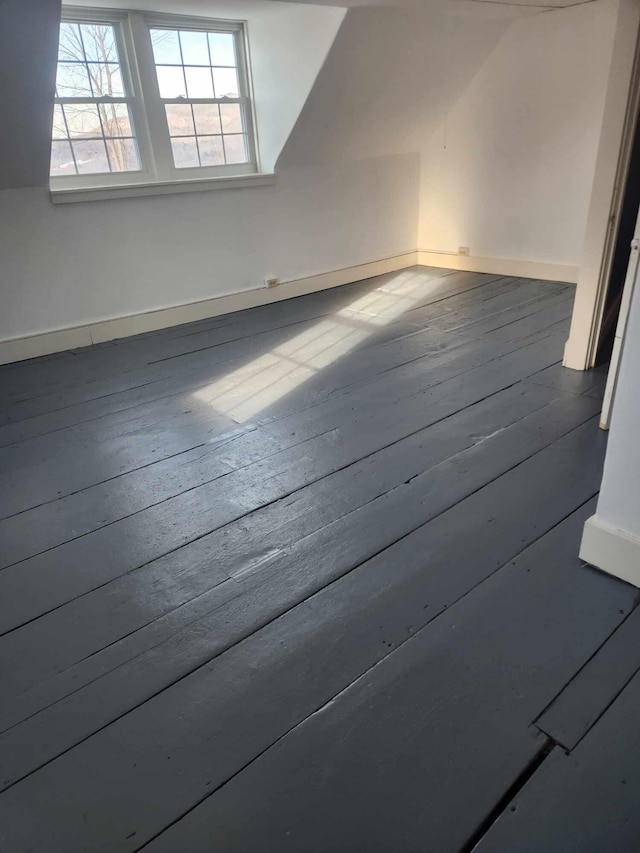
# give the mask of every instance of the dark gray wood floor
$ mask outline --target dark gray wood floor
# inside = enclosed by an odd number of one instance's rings
[[[619,730],[635,726],[639,675],[637,590],[582,565],[576,556],[583,522],[593,510],[607,437],[597,427],[605,373],[574,374],[560,367],[574,294],[570,285],[418,268],[298,299],[0,369],[0,665],[3,701],[0,710],[0,849],[3,853],[96,851],[314,851],[395,851],[532,850],[639,850],[640,822],[635,804],[640,782]],[[624,821],[626,836],[589,841],[602,810]],[[619,765],[629,784],[614,780]]]

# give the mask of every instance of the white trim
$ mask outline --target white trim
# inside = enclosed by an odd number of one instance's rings
[[[640,588],[640,539],[626,531],[614,528],[604,522],[594,515],[585,523],[579,555],[581,559],[609,574],[619,578]]]
[[[217,297],[207,300],[136,314],[32,336],[0,341],[0,364],[4,364],[133,335],[259,306],[318,291],[335,287],[414,266],[418,264],[418,252],[411,251],[387,258],[282,283],[276,288],[261,287],[247,291]]]
[[[55,204],[62,204],[120,198],[151,196],[178,193],[182,193],[273,185],[276,179],[275,173],[253,173],[250,174],[191,180],[141,182],[121,185],[85,188],[75,188],[50,190],[50,199]]]
[[[508,276],[522,277],[570,283],[576,283],[580,267],[566,265],[514,259],[466,256],[452,253],[419,249],[419,261],[420,265],[445,267],[451,269]]]

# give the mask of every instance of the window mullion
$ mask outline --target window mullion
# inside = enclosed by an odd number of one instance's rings
[[[160,98],[152,47],[146,22],[142,13],[130,13],[130,22],[141,89],[142,100],[149,130],[150,144],[158,178],[164,181],[173,177],[173,163],[167,122],[163,104]]]
[[[109,149],[109,145],[107,143],[107,135],[103,119],[103,115],[101,110],[99,104],[96,104],[96,107],[99,119],[103,137],[103,142],[104,146],[110,173],[114,173],[113,165]]]
[[[153,180],[157,177],[154,155],[140,80],[136,47],[133,30],[133,19],[140,13],[127,13],[118,31],[119,38],[126,65],[126,75],[130,97],[124,99],[128,105],[135,130],[136,142],[138,149],[142,170]]]
[[[72,158],[76,175],[80,174],[79,173],[74,149],[65,111],[63,106],[62,108],[62,114],[70,150],[71,150]]]

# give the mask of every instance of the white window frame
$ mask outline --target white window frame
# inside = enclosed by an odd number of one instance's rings
[[[260,173],[254,114],[246,26],[245,22],[119,10],[63,6],[62,22],[87,22],[108,24],[114,27],[126,97],[116,99],[126,102],[129,106],[141,167],[139,171],[50,177],[51,198],[55,202],[77,201],[138,195],[146,195],[272,183],[273,175]],[[240,98],[172,99],[168,103],[239,103],[243,112],[250,163],[203,167],[175,168],[164,101],[160,96],[150,32],[152,28],[228,32],[234,35],[236,42],[237,71],[240,91]]]

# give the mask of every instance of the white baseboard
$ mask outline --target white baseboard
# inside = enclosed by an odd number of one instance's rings
[[[640,539],[626,531],[614,528],[604,522],[595,515],[586,520],[580,550],[580,558],[590,564],[637,587],[640,587]]]
[[[446,253],[416,250],[365,263],[281,283],[278,287],[269,289],[263,287],[192,303],[57,330],[45,333],[0,341],[0,364],[5,364],[178,325],[271,303],[419,265],[449,269],[570,282],[577,281],[577,268],[537,262],[488,258],[478,258]]]
[[[259,288],[168,308],[121,317],[41,334],[0,341],[0,365],[156,330],[276,302],[407,268],[418,264],[418,252],[411,251],[399,255],[299,279],[283,282],[276,288]]]
[[[423,250],[418,250],[419,264],[429,266],[436,266],[463,271],[475,272],[562,282],[567,283],[577,283],[579,267],[573,266],[515,259],[492,258],[468,256],[452,253]]]

